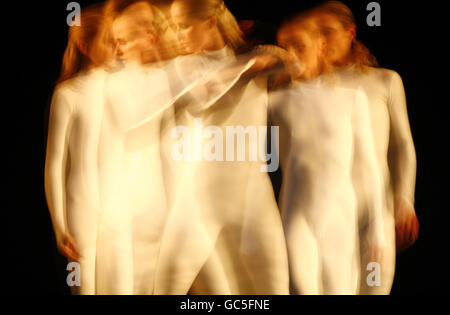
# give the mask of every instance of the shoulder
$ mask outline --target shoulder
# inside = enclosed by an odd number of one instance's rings
[[[374,77],[375,77],[379,80],[384,82],[387,84],[391,84],[391,82],[396,81],[401,81],[402,79],[400,75],[397,71],[391,69],[383,68],[379,68],[371,67],[370,69],[369,67],[368,75]]]
[[[52,98],[51,107],[54,109],[60,109],[73,110],[76,99],[80,96],[82,92],[80,84],[78,78],[71,78],[73,79],[66,80],[57,84],[54,90]]]
[[[76,76],[76,77],[69,79],[59,83],[55,86],[54,93],[54,95],[59,96],[69,95],[72,94],[77,93],[81,93],[81,84],[79,76]]]

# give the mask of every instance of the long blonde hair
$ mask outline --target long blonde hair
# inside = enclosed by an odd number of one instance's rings
[[[86,69],[94,63],[93,58],[98,65],[104,62],[102,54],[98,52],[91,52],[96,55],[87,55],[88,52],[80,50],[80,45],[85,45],[89,51],[95,39],[96,40],[107,40],[107,34],[104,21],[103,6],[102,4],[94,4],[83,9],[81,13],[81,26],[72,26],[69,28],[68,39],[68,43],[65,50],[62,63],[60,75],[56,83],[60,83],[73,77],[78,73]]]
[[[183,4],[188,10],[188,14],[193,17],[198,19],[203,20],[213,17],[217,18],[217,26],[226,44],[235,51],[238,51],[245,47],[245,42],[243,38],[243,34],[236,19],[226,6],[223,0],[174,0]]]
[[[339,1],[328,1],[316,7],[312,10],[317,13],[323,13],[332,15],[336,17],[344,28],[348,28],[354,26],[356,30],[356,21],[354,16],[350,8],[343,3]],[[351,60],[354,65],[361,69],[368,67],[379,66],[376,58],[364,44],[355,38],[352,43],[351,50]]]

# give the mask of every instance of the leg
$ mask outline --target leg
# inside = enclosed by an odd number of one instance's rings
[[[355,274],[359,279],[359,266],[357,258],[357,242],[355,221],[348,218],[337,212],[327,214],[327,219],[328,223],[323,236],[320,241],[319,252],[322,267],[321,272],[322,294],[356,294],[356,289],[354,280]]]
[[[368,263],[371,263],[369,255],[369,251],[364,240],[366,239],[365,228],[360,231],[362,241],[360,246],[361,264],[361,277],[359,293],[363,295],[386,295],[390,294],[393,282],[395,271],[395,261],[396,257],[395,240],[395,224],[393,216],[387,213],[384,215],[385,231],[385,235],[388,246],[384,248],[379,261],[377,261],[380,266],[380,285],[369,285],[367,278],[373,270],[367,270]]]
[[[225,272],[218,254],[216,250],[214,250],[207,262],[204,265],[197,276],[190,290],[190,294],[209,295],[230,295],[231,292]]]
[[[317,242],[306,221],[302,215],[298,214],[290,217],[290,222],[285,222],[285,229],[289,263],[290,282],[291,294],[316,295],[320,293],[319,288],[319,262]]]

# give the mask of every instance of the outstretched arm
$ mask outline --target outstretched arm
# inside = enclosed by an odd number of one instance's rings
[[[389,165],[394,193],[394,205],[396,228],[397,250],[404,250],[413,244],[417,238],[419,226],[414,207],[414,196],[416,176],[416,155],[408,117],[405,93],[403,83],[401,77],[395,72],[393,72],[390,84],[390,91],[388,101],[388,106],[390,117]]]

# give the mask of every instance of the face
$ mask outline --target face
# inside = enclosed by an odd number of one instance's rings
[[[105,30],[100,30],[96,37],[92,42],[89,48],[89,56],[92,61],[95,65],[103,65],[109,68],[115,68],[115,59],[114,42],[112,38],[108,34]]]
[[[181,3],[177,1],[171,7],[171,15],[173,23],[175,24],[177,36],[181,50],[186,54],[190,54],[202,51],[207,47],[211,29],[210,24],[210,20],[200,20],[189,16],[187,8]]]
[[[323,40],[319,37],[314,37],[309,30],[299,24],[298,26],[281,31],[278,37],[279,44],[289,52],[291,64],[289,70],[294,78],[301,76],[310,78],[311,76],[319,71],[320,62],[323,57]],[[301,64],[300,68],[295,66],[295,64]]]
[[[342,24],[337,18],[337,17],[331,14],[319,14],[317,17],[318,22],[327,41],[327,57],[328,61],[332,64],[338,64],[344,61],[349,54],[351,50],[351,46],[355,35],[355,31],[354,27],[348,28],[346,29]]]
[[[131,7],[114,21],[112,26],[112,30],[116,46],[116,52],[119,58],[124,62],[135,61],[143,63],[154,61],[152,57],[157,49],[155,32],[153,26],[154,17],[151,8],[147,6],[140,6],[140,8],[133,8]]]

